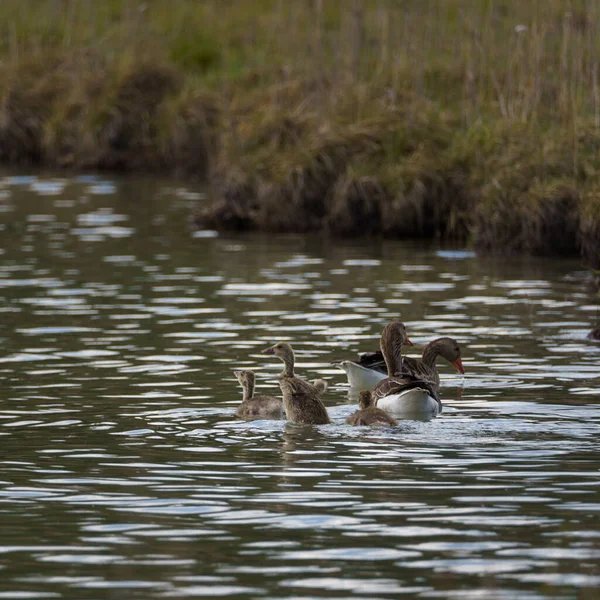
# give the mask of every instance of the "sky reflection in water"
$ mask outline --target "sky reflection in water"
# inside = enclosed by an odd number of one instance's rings
[[[0,598],[141,598],[214,597],[247,598],[596,598],[600,580],[600,499],[598,469],[600,346],[584,339],[597,314],[593,289],[577,261],[478,258],[470,251],[377,241],[330,241],[322,238],[241,236],[189,231],[187,214],[203,197],[201,189],[148,180],[109,181],[99,177],[51,178],[8,176],[0,179],[0,337],[4,348],[0,361],[0,532]],[[350,428],[343,422],[356,405],[332,360],[375,348],[383,323],[401,317],[418,351],[431,337],[450,335],[462,343],[466,378],[442,366],[444,413],[429,422],[403,421],[393,430]],[[301,375],[328,379],[332,389],[324,396],[333,424],[303,428],[275,421],[241,422],[232,418],[241,396],[232,368],[255,368],[260,392],[277,393],[278,363],[259,354],[276,340],[293,340]]]

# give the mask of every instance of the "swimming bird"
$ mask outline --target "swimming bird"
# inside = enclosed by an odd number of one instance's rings
[[[359,398],[359,409],[346,419],[346,423],[356,426],[395,426],[399,423],[393,417],[383,410],[375,406],[370,391],[366,390],[360,393]]]
[[[284,364],[284,368],[279,377],[279,383],[283,396],[283,405],[288,421],[299,424],[321,424],[330,423],[326,408],[320,400],[318,388],[307,381],[297,377],[294,372],[294,353],[291,345],[285,342],[280,342],[265,350],[261,353],[277,356]]]
[[[436,361],[439,355],[446,360],[461,374],[465,373],[462,361],[460,348],[457,342],[453,338],[447,337],[441,337],[431,341],[425,346],[421,359],[406,356],[402,358],[402,373],[410,375],[416,378],[435,382],[435,385],[439,388],[440,379],[436,364]]]
[[[366,352],[359,355],[359,360],[356,362],[348,360],[337,361],[334,364],[346,372],[350,386],[359,389],[372,389],[379,382],[387,377],[387,367],[381,351]],[[406,334],[405,324],[398,322],[404,330],[404,345],[412,346],[413,344]]]
[[[434,382],[439,388],[439,373],[435,362],[439,356],[445,359],[461,374],[465,373],[462,361],[460,347],[454,339],[449,337],[440,337],[429,342],[425,347],[421,359],[406,356],[402,356],[402,366],[399,371],[413,376],[418,379],[423,379]],[[344,369],[348,374],[349,383],[353,386],[353,380],[359,380],[359,384],[372,383],[368,387],[372,388],[387,376],[387,367],[381,351],[362,353],[359,364],[347,362],[351,365]],[[382,370],[382,364],[385,368],[385,374]]]
[[[400,322],[392,322],[384,327],[380,340],[380,348],[386,364],[388,376],[377,384],[371,393],[377,407],[396,415],[410,415],[429,416],[438,414],[441,410],[442,405],[438,395],[437,384],[434,379],[423,379],[412,374],[403,372],[403,360],[401,351],[406,335],[404,324]]]
[[[254,396],[255,378],[255,373],[251,370],[234,370],[234,373],[241,385],[243,390],[243,399],[236,411],[236,416],[242,419],[250,420],[257,419],[280,419],[284,418],[283,402],[275,397],[262,395]]]

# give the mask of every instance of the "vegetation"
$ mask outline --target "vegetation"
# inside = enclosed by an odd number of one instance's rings
[[[34,2],[3,0],[0,6],[0,160],[9,163],[91,168],[162,169],[211,178],[215,194],[213,203],[197,217],[200,226],[277,231],[326,230],[338,235],[420,236],[471,239],[477,246],[493,251],[539,253],[581,253],[591,264],[600,265],[600,34],[600,5],[592,0],[432,0],[236,0],[146,0],[38,0]]]

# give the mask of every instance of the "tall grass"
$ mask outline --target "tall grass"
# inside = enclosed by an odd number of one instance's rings
[[[582,251],[591,262],[600,263],[600,190],[597,177],[600,168],[599,5],[595,0],[361,0],[174,0],[103,0],[4,0],[0,5],[0,161],[81,167],[169,169],[210,177],[215,183],[215,204],[199,218],[206,225],[303,231],[322,227],[341,235],[371,234],[470,237],[483,248],[537,253]]]

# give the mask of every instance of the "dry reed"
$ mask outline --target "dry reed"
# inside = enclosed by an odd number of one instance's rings
[[[6,0],[0,5],[0,160],[6,163],[41,163],[51,166],[175,170],[213,180],[214,203],[197,218],[201,225],[297,232],[323,228],[340,235],[368,234],[469,237],[479,246],[493,251],[581,253],[591,262],[600,265],[598,172],[600,168],[599,6],[591,0],[533,0],[450,0],[424,3],[418,0],[330,0],[206,2],[153,0],[138,4],[127,1],[38,0],[35,4]]]

